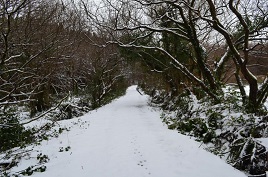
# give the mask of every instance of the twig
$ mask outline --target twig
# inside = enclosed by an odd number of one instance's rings
[[[30,120],[27,122],[22,123],[21,125],[24,125],[39,119],[45,115],[59,107],[64,100],[69,96],[69,94],[61,100],[54,108],[52,108],[38,116],[38,117],[35,118]]]

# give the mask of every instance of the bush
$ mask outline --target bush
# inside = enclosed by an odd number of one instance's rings
[[[266,165],[267,157],[266,150],[264,146],[260,144],[253,138],[249,137],[250,138],[243,138],[235,140],[230,146],[230,150],[229,159],[231,163],[233,163],[236,168],[240,170],[245,170],[249,172],[250,174],[255,175],[259,175],[264,173],[267,169]]]
[[[20,124],[17,117],[14,112],[15,111],[8,111],[10,112],[5,112],[0,114],[0,140],[1,144],[0,148],[0,152],[8,150],[15,147],[22,146],[31,141],[32,141],[32,136],[30,130],[25,130],[25,128],[21,125]]]
[[[190,136],[194,136],[197,140],[207,144],[207,150],[219,156],[227,158],[229,163],[238,169],[246,171],[252,174],[259,174],[268,169],[267,162],[267,151],[264,146],[257,142],[256,138],[267,137],[267,126],[268,128],[267,119],[267,110],[265,114],[255,114],[249,113],[242,103],[242,100],[239,100],[235,92],[228,92],[222,99],[222,103],[215,103],[205,98],[198,100],[195,97],[187,95],[181,95],[175,98],[171,98],[166,104],[166,108],[173,108],[165,110],[165,114],[162,115],[163,122],[167,124],[169,129],[176,129],[181,133]]]

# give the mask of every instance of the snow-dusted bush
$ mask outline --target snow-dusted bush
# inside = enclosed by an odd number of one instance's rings
[[[15,110],[9,109],[11,110],[4,111],[2,110],[1,114],[0,112],[0,141],[1,143],[0,148],[0,152],[5,151],[12,148],[16,147],[20,147],[23,146],[28,143],[32,142],[33,138],[33,137],[30,130],[26,130],[19,122],[18,116],[15,114]]]
[[[92,109],[91,106],[90,102],[87,98],[83,97],[74,96],[72,97],[71,97],[66,101],[61,104],[54,112],[51,116],[55,120],[59,120],[70,119],[72,118],[81,116],[88,112]]]
[[[182,94],[177,97],[170,97],[160,98],[163,94],[157,94],[152,97],[152,102],[156,102],[153,100],[162,100],[162,103],[157,102],[159,106],[169,105],[169,107],[165,106],[165,110],[162,116],[163,121],[168,125],[168,128],[178,130],[180,133],[194,137],[205,145],[206,149],[217,155],[226,159],[226,161],[238,169],[250,172],[250,174],[262,174],[266,168],[267,170],[267,151],[264,146],[258,142],[257,138],[267,137],[267,111],[265,108],[257,114],[247,113],[247,111],[243,106],[242,101],[238,99],[237,95],[238,93],[230,89],[223,95],[221,103],[216,104],[205,98],[199,100],[193,95]]]

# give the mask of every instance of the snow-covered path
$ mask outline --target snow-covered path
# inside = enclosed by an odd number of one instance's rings
[[[34,173],[33,176],[52,177],[246,177],[243,173],[234,169],[222,160],[199,147],[200,143],[196,142],[188,137],[179,134],[175,131],[170,130],[161,122],[160,115],[160,111],[153,110],[151,107],[147,106],[147,97],[141,95],[136,91],[136,87],[132,86],[127,91],[126,95],[111,103],[78,119],[61,121],[61,125],[72,126],[71,131],[63,133],[57,138],[42,143],[42,145],[34,147],[37,153],[41,152],[49,156],[50,160],[46,165],[48,169],[43,173]],[[29,161],[22,161],[18,168],[25,168],[32,163]],[[59,148],[71,147],[70,151],[59,152]]]

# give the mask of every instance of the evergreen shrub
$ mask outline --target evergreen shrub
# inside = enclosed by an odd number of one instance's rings
[[[4,112],[0,114],[0,143],[1,141],[0,148],[0,152],[8,150],[12,148],[17,147],[23,146],[28,143],[33,141],[33,137],[31,133],[31,130],[26,130],[19,122],[18,118],[14,112],[15,111],[9,110],[8,112]]]

